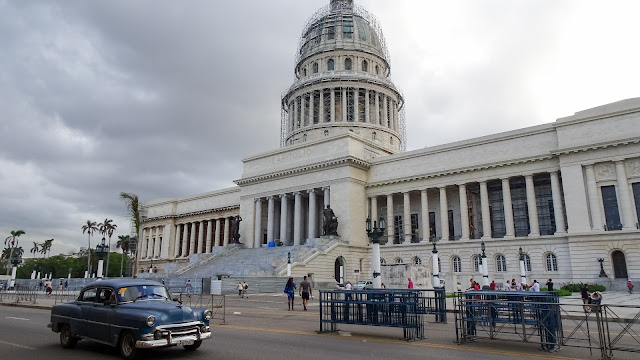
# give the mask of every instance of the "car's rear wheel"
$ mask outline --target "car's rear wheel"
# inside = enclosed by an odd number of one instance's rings
[[[60,342],[64,349],[65,348],[72,348],[77,344],[78,340],[78,339],[72,336],[71,330],[69,325],[67,324],[62,324],[60,327]]]
[[[185,350],[192,351],[193,351],[197,349],[201,346],[202,340],[197,340],[191,345],[186,345],[184,346]]]
[[[131,360],[135,358],[137,353],[137,349],[135,346],[136,341],[132,333],[128,331],[126,331],[121,334],[118,346],[120,354],[123,358],[127,360]]]

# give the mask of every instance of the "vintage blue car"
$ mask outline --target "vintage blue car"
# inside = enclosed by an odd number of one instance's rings
[[[49,325],[54,332],[59,332],[61,345],[66,348],[73,348],[79,339],[87,339],[117,347],[124,359],[133,359],[136,355],[137,349],[176,346],[182,346],[187,350],[196,350],[203,340],[211,337],[209,322],[213,313],[209,310],[189,307],[171,300],[164,285],[153,281],[134,279],[116,279],[93,282],[84,287],[75,301],[54,306],[51,312],[51,321]]]

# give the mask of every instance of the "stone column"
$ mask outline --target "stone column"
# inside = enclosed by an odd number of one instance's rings
[[[323,188],[324,196],[324,207],[322,208],[326,208],[326,206],[330,205],[330,187],[325,187]]]
[[[197,251],[195,247],[196,237],[196,222],[192,222],[191,225],[191,230],[189,248],[189,255],[197,253]]]
[[[389,194],[388,196],[387,194],[387,230],[388,240],[389,244],[393,244],[394,238],[395,238],[394,219],[393,198],[393,194]]]
[[[204,238],[204,222],[200,220],[199,225],[198,240],[197,247],[194,252],[195,253],[201,253],[202,251],[203,244]]]
[[[300,245],[301,241],[302,221],[302,196],[301,192],[295,192],[294,195],[294,235],[293,233],[294,241],[294,245]]]
[[[378,211],[377,198],[378,197],[375,196],[371,197],[371,205],[370,209],[371,215],[372,225],[374,220],[375,221],[377,226],[379,227]]]
[[[159,258],[160,256],[160,251],[162,238],[165,236],[164,231],[163,231],[161,235],[160,230],[162,229],[164,230],[164,227],[157,227],[154,245],[154,250],[153,254],[154,258]]]
[[[615,162],[618,200],[619,207],[621,211],[623,229],[636,229],[631,200],[630,202],[631,197],[626,173],[624,160]]]
[[[377,92],[375,92],[375,120],[374,118],[376,126],[381,124],[380,113],[380,94]]]
[[[210,218],[207,222],[207,231],[205,249],[204,253],[211,253],[212,249],[212,239],[213,223],[211,219]],[[217,246],[217,242],[215,242],[214,245]],[[216,229],[218,229],[217,226]]]
[[[273,234],[274,234],[275,214],[275,200],[273,196],[269,196],[268,198],[267,196],[268,201],[268,205],[267,228],[267,241],[268,243],[274,241]]]
[[[365,91],[365,118],[364,120],[366,123],[370,123],[370,106],[369,101],[370,103],[370,96],[369,91],[367,88]]]
[[[333,88],[331,88],[330,99],[330,122],[333,123],[335,122],[335,89]]]
[[[308,111],[306,105],[306,94],[302,94],[301,97],[301,104],[300,102],[301,113],[300,126],[301,128],[305,126],[305,118],[307,118]]]
[[[346,122],[347,120],[347,92],[346,88],[343,88],[342,91],[341,101],[342,109],[342,122]]]
[[[566,228],[562,203],[560,183],[558,174],[557,170],[552,172],[550,172],[550,176],[553,202],[555,225],[556,223],[556,235],[562,235],[566,234]]]
[[[411,225],[410,202],[410,192],[403,192],[403,201],[404,233],[404,242],[410,243],[412,238]]]
[[[292,106],[293,114],[293,128],[294,130],[299,128],[298,123],[298,109],[297,98],[294,97],[294,99],[292,103],[293,107]]]
[[[482,239],[489,239],[492,237],[491,228],[490,210],[489,205],[488,194],[487,181],[481,181],[480,184],[481,206],[483,229],[483,234]]]
[[[587,165],[585,169],[587,185],[587,189],[589,201],[589,208],[591,213],[591,217],[592,229],[603,230],[603,225],[602,218],[601,214],[599,198],[597,192],[597,186],[595,178],[595,173],[593,165]]]
[[[468,210],[467,197],[466,184],[459,184],[459,199],[461,215],[461,240],[469,240],[469,217]]]
[[[211,230],[215,232],[213,236],[214,242],[214,248],[216,248],[220,246],[220,233],[221,219],[219,218],[218,217],[215,221],[215,230]],[[211,247],[209,247],[208,252],[211,252]]]
[[[441,226],[442,240],[449,240],[449,233],[448,210],[448,204],[447,200],[446,187],[442,186],[443,187],[439,187],[440,195],[440,208]]]
[[[317,209],[315,189],[310,189],[312,190],[308,190],[309,202],[309,224],[308,222],[309,230],[309,239],[317,238]]]
[[[515,229],[514,218],[509,178],[501,178],[502,184],[503,202],[505,221],[505,225],[506,229],[505,234],[505,238],[515,237]]]
[[[228,217],[224,219],[223,239],[223,246],[227,246],[229,243],[229,238],[230,222],[230,218]]]
[[[284,245],[288,245],[288,240],[287,236],[288,236],[287,226],[288,204],[288,198],[287,194],[280,194],[281,201],[280,222],[280,240]]]
[[[388,105],[387,96],[383,94],[383,117],[382,115],[383,126],[388,128],[389,127],[388,110]]]
[[[427,189],[423,189],[425,190],[421,190],[421,206],[422,228],[422,237],[424,241],[430,241],[430,228],[429,219],[428,204],[428,200]]]
[[[353,109],[354,113],[354,122],[358,122],[360,121],[359,116],[359,88],[355,87],[353,91],[354,105]]]
[[[174,243],[174,259],[178,257],[180,253],[181,248],[180,247],[180,240],[181,228],[181,224],[176,224],[175,227],[176,227]]]
[[[189,236],[188,231],[189,223],[185,223],[184,225],[183,223],[183,231],[182,250],[182,257],[188,257],[187,251],[189,239],[188,236]]]
[[[255,216],[254,239],[254,248],[261,248],[262,238],[261,240],[262,234],[262,222],[261,224],[262,216],[262,199],[259,198],[255,200]]]
[[[539,228],[537,208],[534,184],[532,175],[526,175],[525,178],[526,187],[527,203],[529,219],[530,231],[529,236],[539,236]]]

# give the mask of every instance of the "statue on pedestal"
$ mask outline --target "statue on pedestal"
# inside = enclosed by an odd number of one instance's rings
[[[238,215],[237,215],[233,218],[232,223],[232,243],[240,244],[240,232],[239,234],[240,223],[243,219]]]
[[[323,211],[323,235],[331,235],[338,236],[337,230],[338,224],[337,218],[332,210],[328,204]]]

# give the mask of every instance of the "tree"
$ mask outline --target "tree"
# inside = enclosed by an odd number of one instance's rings
[[[96,222],[95,221],[87,220],[86,224],[82,226],[83,234],[86,232],[88,233],[88,247],[89,253],[90,254],[91,247],[91,243],[90,239],[94,232],[98,230],[98,227]],[[89,277],[91,276],[91,263],[90,258],[92,258],[88,254],[87,259],[87,269]]]
[[[33,242],[33,248],[29,251],[33,254],[35,259],[36,253],[39,253],[40,249],[40,244],[36,242]]]
[[[9,259],[11,259],[13,255],[13,249],[17,247],[18,241],[18,237],[26,233],[22,230],[14,230],[12,231],[11,232],[11,236],[7,237],[5,240],[5,246],[8,245],[11,250],[10,249],[10,254]],[[8,266],[7,273],[8,274],[9,274],[10,266]]]
[[[139,198],[136,194],[121,192],[120,197],[126,204],[127,210],[129,214],[131,220],[134,224],[136,233],[136,240],[140,232],[141,219]],[[134,278],[137,277],[137,263],[138,251],[136,251],[135,258],[133,276]]]
[[[48,239],[47,241],[46,239],[42,245],[42,251],[44,255],[47,255],[47,251],[49,253],[48,255],[50,258],[50,252],[52,245],[52,241],[53,243],[54,239]]]
[[[129,235],[119,235],[118,237],[119,239],[116,245],[120,248],[122,249],[122,256],[120,273],[120,277],[124,276],[123,275],[124,254],[129,251],[129,247],[130,241],[131,239]]]
[[[111,247],[110,246],[110,240],[113,234],[118,225],[112,224],[113,220],[111,219],[105,219],[103,223],[100,224],[100,232],[103,236],[104,237],[105,235],[109,237],[106,267],[105,273],[108,278],[109,270],[109,257]]]

